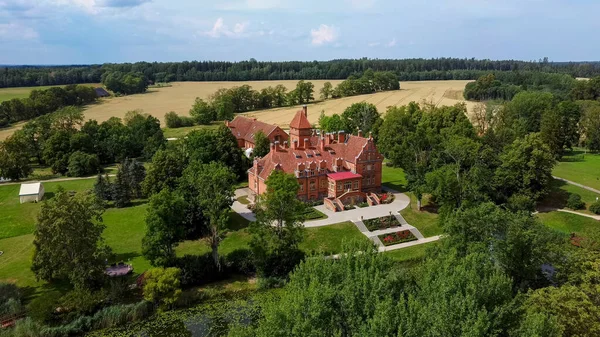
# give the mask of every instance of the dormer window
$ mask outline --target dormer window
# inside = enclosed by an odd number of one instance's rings
[[[314,154],[318,157],[319,157],[322,155],[318,152],[317,152]]]
[[[302,158],[300,154],[294,153],[296,159],[301,159]]]

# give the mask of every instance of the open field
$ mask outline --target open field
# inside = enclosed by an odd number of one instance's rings
[[[292,90],[296,85],[298,81],[291,80],[287,81],[259,81],[237,82],[173,82],[171,87],[149,88],[147,93],[121,97],[114,97],[100,100],[100,103],[91,105],[85,109],[85,119],[95,119],[101,122],[113,117],[124,117],[127,111],[139,109],[160,119],[164,127],[164,116],[167,112],[174,111],[180,115],[189,116],[189,111],[197,97],[206,99],[220,88],[227,88],[248,84],[256,90],[260,90],[266,87],[281,84]],[[462,101],[462,90],[469,81],[422,81],[418,82],[402,82],[400,90],[328,100],[309,105],[309,121],[316,124],[322,109],[328,115],[341,113],[353,103],[364,102],[375,104],[382,114],[388,106],[405,105],[412,101],[421,102],[425,101],[440,105],[452,105]],[[286,128],[300,106],[294,106],[244,113],[267,123],[276,124]],[[22,126],[15,125],[8,128],[0,129],[0,140],[4,139]],[[319,99],[319,92],[326,80],[310,80],[315,86],[314,98]],[[342,80],[330,80],[335,87]],[[467,106],[471,109],[476,103],[467,101]],[[179,134],[175,132],[169,136],[175,136]]]
[[[566,179],[595,189],[600,190],[600,154],[585,153],[583,149],[578,149],[566,154],[554,169],[553,174],[558,177]]]
[[[32,90],[44,90],[53,87],[63,87],[66,85],[58,85],[54,86],[47,86],[25,87],[4,88],[0,88],[0,102],[11,99],[16,98],[27,98]],[[80,84],[83,85],[96,87],[101,86],[101,84],[93,83],[88,84]]]

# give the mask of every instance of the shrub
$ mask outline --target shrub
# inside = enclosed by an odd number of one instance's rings
[[[596,202],[591,205],[590,204],[589,211],[591,212],[595,214],[596,214],[600,215],[600,201],[596,201]]]
[[[182,287],[186,287],[205,284],[223,279],[224,275],[218,271],[211,254],[209,253],[201,256],[193,255],[186,255],[177,259],[175,266],[181,270],[180,278]],[[222,265],[224,265],[226,261],[222,261]]]
[[[91,291],[83,289],[76,289],[71,291],[62,297],[60,301],[60,305],[68,311],[72,311],[79,315],[87,315],[91,314],[97,310],[105,299],[105,293],[101,291]]]
[[[370,205],[366,202],[363,202],[356,205],[360,208],[364,208],[369,206]]]
[[[256,270],[252,260],[253,259],[251,250],[247,249],[238,249],[228,254],[225,258],[225,263],[227,270],[231,273],[238,273],[246,275],[252,275]]]
[[[585,207],[585,203],[581,200],[581,196],[578,194],[570,194],[567,201],[567,207],[572,209],[575,210],[581,209]]]
[[[69,157],[68,166],[68,175],[74,177],[80,177],[99,172],[100,170],[100,166],[98,156],[94,154],[88,154],[80,151],[76,151]]]
[[[23,311],[23,308],[21,302],[22,295],[19,289],[16,285],[8,283],[0,283],[0,316],[14,314]]]
[[[523,195],[517,194],[511,196],[508,200],[507,209],[513,212],[524,211],[531,212],[535,210],[535,202],[530,197]]]
[[[193,126],[194,124],[194,119],[190,117],[176,115],[178,114],[172,111],[166,114],[165,113],[165,118],[166,124],[168,128],[176,128]]]
[[[181,270],[178,268],[155,268],[148,270],[145,274],[145,283],[143,288],[144,298],[146,300],[167,308],[172,306],[177,301],[181,294],[180,281]]]
[[[43,323],[48,323],[52,322],[55,318],[55,311],[59,304],[60,299],[61,295],[57,292],[49,292],[41,295],[36,298],[29,303],[28,307],[28,315],[33,319],[38,322]]]

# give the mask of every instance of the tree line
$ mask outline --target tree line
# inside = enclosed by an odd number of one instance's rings
[[[159,120],[151,116],[136,111],[128,112],[124,120],[114,117],[102,123],[92,120],[85,122],[82,111],[75,107],[65,107],[51,114],[39,117],[25,124],[22,129],[17,131],[0,144],[0,176],[15,180],[26,178],[32,173],[33,164],[49,166],[53,173],[71,176],[83,176],[100,172],[102,165],[123,161],[127,158],[136,158],[140,157],[151,158],[158,149],[164,146],[166,142],[161,129]]]
[[[491,71],[505,72],[520,71],[531,71],[569,74],[574,77],[592,77],[600,74],[600,62],[548,62],[548,60],[532,61],[501,60],[497,61],[487,60],[447,58],[427,59],[364,59],[345,59],[326,61],[259,62],[253,59],[239,62],[204,61],[157,63],[142,62],[132,63],[96,65],[4,67],[0,72],[0,87],[56,85],[84,83],[100,83],[104,72],[140,73],[153,82],[189,81],[228,81],[345,79],[352,75],[359,76],[368,69],[376,71],[390,71],[395,73],[401,81],[462,79],[475,79]]]
[[[62,107],[69,106],[80,106],[94,102],[98,97],[93,87],[81,85],[68,85],[63,88],[59,87],[54,87],[43,90],[32,90],[28,98],[19,99],[15,98],[0,103],[0,127],[4,127],[17,122],[30,119],[50,113],[55,111]]]
[[[522,91],[544,91],[549,92],[563,99],[568,98],[572,91],[577,86],[579,81],[575,80],[572,76],[564,74],[560,74],[533,72],[528,71],[526,72],[499,72],[489,73],[478,78],[475,82],[471,82],[466,85],[464,92],[465,99],[482,101],[485,100],[502,100],[509,101],[518,93]]]

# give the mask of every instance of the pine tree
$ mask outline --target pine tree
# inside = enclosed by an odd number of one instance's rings
[[[112,185],[112,198],[116,207],[121,208],[128,206],[131,202],[131,190],[126,178],[126,172],[125,174],[122,164],[118,170],[115,182]]]
[[[100,174],[98,174],[97,179],[94,185],[94,192],[97,197],[98,198],[105,201],[111,201],[112,199],[112,189],[108,174],[104,176]]]

